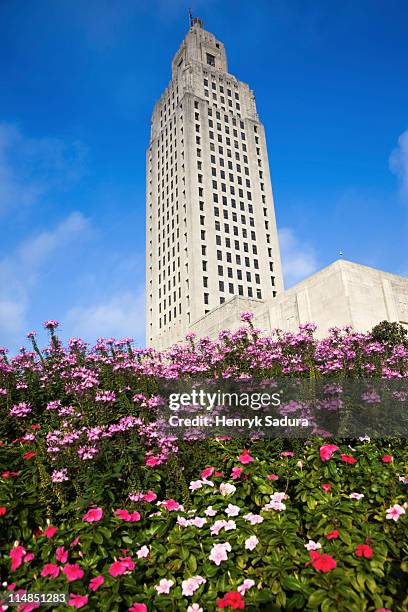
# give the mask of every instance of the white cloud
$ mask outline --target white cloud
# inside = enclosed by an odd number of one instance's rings
[[[282,264],[286,288],[287,288],[302,280],[317,270],[318,266],[316,255],[314,249],[311,245],[305,243],[301,243],[291,228],[281,228],[279,231],[279,239],[280,243]]]
[[[389,164],[391,171],[399,177],[401,185],[401,196],[408,199],[408,129],[399,136],[398,145],[392,152],[389,159]]]
[[[120,293],[109,297],[104,300],[93,304],[71,307],[64,318],[64,328],[68,329],[71,335],[81,337],[87,341],[93,342],[100,337],[111,337],[120,338],[132,336],[139,343],[143,341],[145,330],[145,320],[144,289],[140,287],[140,291]]]
[[[23,135],[17,126],[3,121],[0,125],[0,215],[16,209],[36,204],[53,189],[63,188],[68,184],[75,182],[83,175],[85,167],[86,148],[79,142],[67,143],[61,139],[51,138],[29,138]]]
[[[36,285],[38,275],[42,268],[53,257],[59,252],[69,249],[79,238],[83,238],[90,229],[89,221],[79,212],[73,212],[60,222],[55,228],[35,234],[17,245],[15,251],[0,261],[0,335],[1,341],[14,341],[27,331],[27,316],[31,303],[31,294]]]
[[[22,243],[18,250],[18,257],[23,266],[29,268],[35,268],[42,264],[51,254],[57,250],[64,248],[90,229],[89,220],[84,217],[80,212],[75,211],[70,214],[52,230],[42,232],[34,236]]]

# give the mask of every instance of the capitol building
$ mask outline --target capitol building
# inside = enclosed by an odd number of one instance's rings
[[[265,133],[259,117],[254,94],[248,85],[229,73],[225,46],[211,33],[205,30],[200,19],[191,17],[190,28],[172,61],[172,79],[153,109],[150,139],[146,159],[146,345],[164,350],[181,339],[189,332],[216,337],[220,330],[239,328],[241,311],[253,311],[255,325],[267,332],[275,328],[295,332],[301,323],[313,322],[317,324],[316,337],[324,337],[330,327],[349,325],[359,331],[367,331],[382,320],[396,321],[408,327],[408,278],[402,277],[341,259],[285,291],[284,286]]]

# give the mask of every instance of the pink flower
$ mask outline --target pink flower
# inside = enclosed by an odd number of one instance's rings
[[[333,530],[325,535],[325,538],[328,540],[335,539],[339,537],[339,533],[338,530]]]
[[[238,458],[239,461],[244,464],[247,464],[255,460],[254,459],[254,458],[250,456],[249,451],[245,449],[241,455]]]
[[[358,545],[355,551],[355,554],[360,557],[363,556],[368,559],[373,557],[373,549],[369,546],[365,544],[361,544],[359,545]]]
[[[233,467],[231,473],[231,478],[234,479],[234,480],[239,478],[241,474],[244,470],[244,468],[240,467]]]
[[[23,561],[23,557],[26,555],[26,551],[22,546],[18,545],[16,546],[10,550],[9,555],[12,561],[11,566],[11,571],[15,571],[22,563]]]
[[[67,578],[68,582],[70,582],[81,579],[84,575],[84,571],[82,570],[78,564],[66,564],[63,568],[63,572]]]
[[[64,564],[67,562],[68,558],[68,553],[62,545],[61,547],[57,547],[56,552],[56,560]]]
[[[381,460],[383,461],[381,462],[388,463],[393,461],[393,456],[389,455],[384,455]]]
[[[41,572],[41,576],[43,577],[50,576],[53,578],[59,577],[58,576],[60,572],[60,568],[56,564],[52,563],[47,563],[49,564],[45,564]]]
[[[129,608],[129,612],[147,612],[147,607],[145,604],[141,603],[135,603]]]
[[[338,566],[336,562],[331,556],[324,553],[320,553],[316,550],[311,550],[309,553],[310,557],[310,561],[307,562],[306,565],[307,566],[311,563],[315,569],[319,572],[324,572],[324,573],[328,572]]]
[[[324,492],[329,492],[331,489],[332,485],[330,484],[322,484],[322,488]]]
[[[313,550],[308,554],[310,554],[312,566],[318,571],[321,571],[325,573],[329,572],[332,569],[336,568],[337,564],[334,558],[327,554],[323,554]],[[308,561],[307,565],[310,563]]]
[[[404,514],[405,514],[405,509],[401,506],[399,504],[395,504],[386,510],[386,518],[390,520],[398,521],[399,517]]]
[[[7,512],[7,508],[3,506],[1,507],[0,508],[0,516],[4,516]]]
[[[35,456],[36,454],[36,453],[32,451],[28,451],[30,452],[26,452],[23,456],[23,459],[26,460],[27,460]]]
[[[266,476],[269,481],[275,481],[279,479],[279,476],[275,474],[270,474]]]
[[[23,561],[25,563],[27,563],[33,560],[34,558],[34,554],[32,553],[28,553],[24,556]]]
[[[168,594],[170,590],[171,587],[173,586],[174,582],[173,580],[161,579],[158,585],[155,585],[154,589],[155,588],[158,594]]]
[[[72,594],[70,594],[70,598],[68,601],[68,605],[78,608],[78,609],[83,607],[83,606],[87,605],[88,601],[88,596],[84,595]]]
[[[154,456],[150,456],[150,457],[145,458],[145,464],[150,467],[155,467],[155,466],[160,464],[161,463],[160,459]]]
[[[214,472],[214,468],[212,467],[207,467],[201,472],[200,476],[205,479],[212,475]]]
[[[325,444],[320,447],[319,451],[321,460],[324,461],[330,460],[332,455],[335,451],[339,450],[339,447],[333,444]]]
[[[135,567],[134,563],[130,557],[122,558],[112,564],[109,569],[109,574],[114,577],[124,574],[127,571],[132,571]]]
[[[345,454],[341,454],[341,460],[346,463],[350,464],[354,464],[357,463],[357,459],[352,456]]]
[[[254,535],[251,536],[245,540],[245,547],[246,549],[251,551],[255,549],[255,548],[259,542],[258,538]]]
[[[115,511],[115,515],[119,518],[127,522],[136,522],[140,520],[141,516],[139,512],[135,512],[129,513],[128,509],[119,509]]]
[[[58,529],[50,525],[43,531],[43,535],[49,539],[50,539],[57,533]]]
[[[180,508],[180,504],[176,501],[172,499],[162,502],[162,505],[169,511],[175,511],[179,509]]]
[[[53,330],[58,327],[59,323],[58,321],[54,320],[48,320],[44,322],[44,326],[46,329]]]
[[[143,500],[147,502],[151,502],[156,500],[157,498],[157,494],[150,490],[143,496]],[[143,604],[137,604],[140,605],[145,605]]]
[[[280,455],[283,457],[292,457],[294,456],[294,452],[290,451],[285,451],[280,453]]]
[[[95,522],[101,520],[103,516],[103,512],[101,508],[97,507],[98,508],[92,508],[83,516],[82,521],[85,522]]]
[[[104,582],[104,576],[103,578],[102,574],[91,579],[89,584],[89,588],[94,591],[96,591]]]

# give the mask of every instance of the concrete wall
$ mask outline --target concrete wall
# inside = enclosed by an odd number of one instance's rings
[[[385,320],[398,322],[408,326],[408,278],[403,277],[344,260],[339,260],[287,290],[283,295],[269,304],[270,326],[294,332],[300,323],[315,322],[318,326],[316,337],[322,337],[326,335],[330,327],[350,325],[357,331],[368,331],[379,322]]]
[[[200,337],[207,336],[215,338],[222,329],[236,329],[241,326],[240,313],[244,311],[254,312],[254,324],[266,333],[276,328],[286,331],[296,332],[300,324],[310,322],[317,323],[316,337],[321,338],[326,336],[330,328],[351,325],[354,330],[363,332],[371,330],[373,326],[383,320],[399,322],[408,328],[408,278],[395,275],[376,269],[343,260],[338,260],[288,290],[281,296],[269,301],[244,298],[235,296],[195,322],[189,328]],[[167,344],[158,348],[166,348]],[[177,341],[176,336],[172,341]]]

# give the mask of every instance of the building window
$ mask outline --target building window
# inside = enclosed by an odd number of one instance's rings
[[[209,303],[209,295],[208,293],[204,293],[204,304],[208,305]]]

